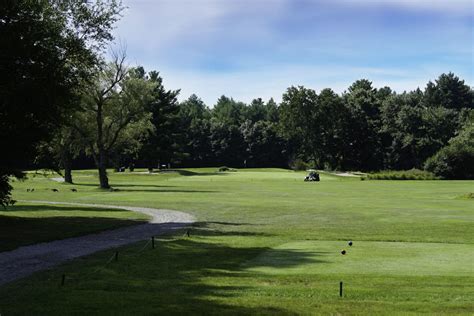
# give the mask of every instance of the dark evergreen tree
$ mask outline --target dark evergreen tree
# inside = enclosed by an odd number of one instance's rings
[[[148,75],[147,80],[155,84],[155,88],[152,97],[152,101],[148,104],[147,108],[151,115],[151,122],[153,126],[153,130],[149,132],[143,145],[140,156],[148,168],[156,168],[160,164],[166,164],[178,162],[182,159],[180,144],[182,133],[179,127],[179,113],[180,109],[177,97],[180,91],[178,90],[166,90],[163,84],[163,80],[156,71],[151,71]],[[144,70],[140,69],[143,76],[145,76]]]

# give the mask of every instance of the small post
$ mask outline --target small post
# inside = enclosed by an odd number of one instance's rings
[[[344,282],[340,281],[340,286],[339,291],[340,297],[343,297],[343,283]]]
[[[65,280],[66,278],[65,274],[62,274],[61,285],[62,286],[66,285],[65,284]]]
[[[152,236],[152,249],[155,249],[155,238],[156,237]]]
[[[190,238],[190,230],[188,229],[186,233],[188,238],[189,236]]]
[[[115,261],[118,261],[118,257],[119,253],[117,250],[115,253]]]

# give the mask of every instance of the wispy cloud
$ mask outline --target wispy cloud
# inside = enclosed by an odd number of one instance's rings
[[[330,1],[346,4],[356,5],[385,6],[389,6],[421,11],[437,11],[445,13],[452,13],[466,15],[472,15],[474,5],[472,0],[332,0]]]
[[[344,91],[355,79],[366,78],[373,80],[376,86],[389,85],[397,90],[407,90],[422,86],[443,72],[453,71],[472,85],[474,81],[473,64],[474,26],[471,0],[410,0],[238,0],[125,0],[129,8],[116,31],[116,36],[127,43],[131,64],[138,64],[161,71],[167,86],[174,89],[181,88],[183,98],[194,92],[211,105],[222,93],[247,102],[256,97],[274,97],[278,99],[288,86],[301,84],[316,89],[331,87],[340,92]]]

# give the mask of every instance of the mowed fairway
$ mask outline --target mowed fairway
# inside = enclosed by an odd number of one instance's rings
[[[155,249],[143,248],[145,242],[119,249],[121,260],[104,265],[114,252],[108,251],[68,263],[55,270],[43,272],[0,288],[0,314],[158,314],[334,314],[411,314],[423,313],[474,314],[474,199],[462,198],[474,190],[474,181],[369,181],[323,174],[319,183],[306,183],[302,181],[305,174],[281,169],[251,169],[216,174],[215,168],[182,170],[172,173],[150,175],[141,171],[134,173],[111,173],[111,184],[119,191],[113,192],[97,190],[97,179],[92,171],[75,172],[75,185],[60,184],[41,176],[22,182],[15,182],[14,198],[21,200],[42,200],[141,206],[180,210],[193,214],[198,220],[191,229],[191,237],[180,235],[159,238]],[[21,203],[20,211],[26,212],[28,207],[38,207],[31,203]],[[344,281],[344,298],[339,297],[339,281]],[[65,286],[59,286],[62,273],[68,276]],[[2,215],[16,216],[13,208]],[[348,239],[354,241],[352,248],[347,245]],[[35,192],[25,192],[30,187],[35,187]],[[345,248],[347,255],[339,254]]]

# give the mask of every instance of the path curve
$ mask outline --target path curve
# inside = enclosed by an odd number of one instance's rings
[[[153,236],[169,233],[193,223],[195,220],[193,216],[184,212],[170,210],[128,206],[93,204],[66,202],[38,201],[25,200],[21,202],[49,204],[71,205],[102,208],[103,209],[120,209],[143,213],[152,217],[149,223],[120,228],[83,236],[24,246],[11,251],[0,252],[0,285],[28,276],[35,272],[51,268],[67,261],[83,256],[89,255],[96,252],[125,245],[147,239]]]

